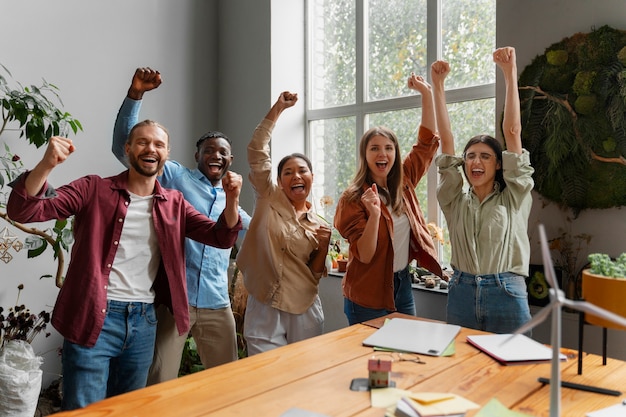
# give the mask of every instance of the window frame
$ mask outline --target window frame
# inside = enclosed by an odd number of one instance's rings
[[[355,103],[321,108],[311,108],[312,77],[313,51],[308,46],[313,35],[309,24],[310,4],[313,0],[305,0],[305,25],[306,29],[305,44],[307,45],[305,57],[305,84],[306,88],[305,127],[305,149],[308,155],[312,154],[314,145],[311,136],[311,123],[316,121],[344,117],[354,117],[356,121],[355,132],[356,150],[361,137],[367,128],[368,114],[418,108],[422,107],[421,96],[407,96],[380,100],[366,101],[364,96],[367,90],[366,45],[367,12],[364,0],[355,0],[356,30],[356,82]],[[443,43],[442,32],[442,0],[426,0],[427,10],[427,67],[442,56]],[[446,102],[448,106],[457,103],[487,99],[496,99],[496,81],[492,83],[463,87],[446,90]],[[427,174],[427,201],[421,203],[426,205],[428,214],[426,221],[442,226],[443,216],[436,197],[438,178],[436,166],[433,162]],[[438,247],[440,258],[443,254],[442,244]],[[494,115],[494,125],[496,125],[496,111]],[[428,71],[427,78],[430,83],[430,75]],[[353,158],[358,159],[358,153]],[[441,259],[446,263],[450,261]]]

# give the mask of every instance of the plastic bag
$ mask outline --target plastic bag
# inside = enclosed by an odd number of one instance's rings
[[[0,352],[0,417],[33,417],[36,410],[41,389],[42,379],[42,372],[40,368],[44,358],[35,355],[33,348],[29,343],[19,340],[10,340]]]

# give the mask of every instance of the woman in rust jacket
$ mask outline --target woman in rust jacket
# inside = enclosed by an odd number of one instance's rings
[[[417,141],[402,162],[398,140],[394,132],[382,126],[373,127],[363,134],[359,144],[360,166],[352,182],[339,201],[333,224],[350,245],[349,260],[346,273],[343,279],[344,310],[350,325],[383,316],[395,311],[415,316],[415,307],[412,291],[412,280],[408,267],[410,262],[415,259],[419,265],[442,277],[442,269],[437,260],[433,241],[426,227],[424,218],[414,190],[420,180],[426,173],[439,146],[431,87],[422,77],[411,74],[408,80],[408,87],[422,94],[422,120]]]

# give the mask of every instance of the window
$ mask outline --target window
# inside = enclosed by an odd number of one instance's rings
[[[495,135],[495,65],[490,57],[495,47],[495,0],[322,0],[308,0],[308,34],[307,97],[308,149],[315,168],[315,185],[312,198],[318,212],[331,223],[339,197],[352,179],[356,169],[358,143],[363,132],[373,125],[386,125],[397,133],[404,156],[416,139],[420,118],[421,97],[406,87],[406,81],[411,71],[429,78],[430,64],[440,58],[447,60],[453,68],[446,82],[448,107],[458,154],[470,136],[480,133]],[[436,201],[437,168],[433,165],[428,176],[421,181],[416,191],[427,220],[446,229]],[[444,265],[449,259],[449,245],[442,245],[440,256]]]

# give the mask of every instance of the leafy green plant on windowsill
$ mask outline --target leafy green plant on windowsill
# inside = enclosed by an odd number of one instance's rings
[[[1,69],[0,76],[0,137],[9,130],[19,132],[19,136],[38,148],[47,143],[50,137],[59,135],[68,136],[70,128],[74,134],[83,129],[81,123],[69,113],[62,110],[63,104],[58,93],[58,87],[43,80],[41,85],[24,86],[17,81],[9,82],[13,77],[4,65],[0,64]],[[28,258],[38,257],[50,246],[53,250],[57,266],[55,281],[57,286],[61,287],[63,279],[62,275],[64,262],[63,250],[67,251],[73,240],[71,220],[65,219],[57,220],[52,230],[39,230],[11,220],[4,211],[0,211],[0,217],[18,229],[33,236],[33,239],[27,239]],[[12,153],[5,143],[4,153],[0,158],[2,169],[0,173],[0,191],[24,171],[20,157]],[[0,209],[6,209],[6,201],[0,201]]]

